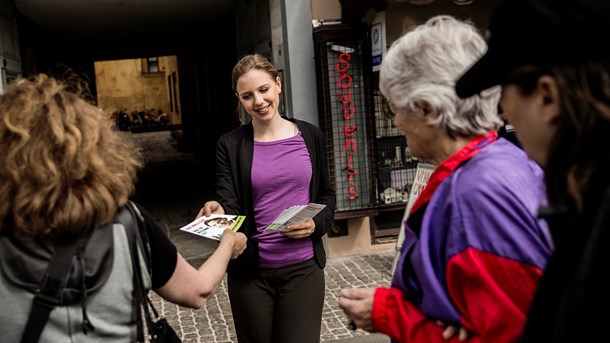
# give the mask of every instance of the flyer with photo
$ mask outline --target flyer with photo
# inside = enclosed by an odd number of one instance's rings
[[[224,230],[229,229],[233,231],[238,231],[246,216],[219,214],[212,214],[209,216],[203,216],[180,228],[181,231],[185,231],[203,237],[216,240],[220,240],[221,237]]]

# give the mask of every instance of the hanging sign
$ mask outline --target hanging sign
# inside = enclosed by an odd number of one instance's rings
[[[371,26],[371,37],[372,57],[372,61],[373,71],[378,71],[380,67],[382,61],[383,49],[383,42],[382,23],[378,22]]]
[[[343,151],[347,153],[346,158],[347,171],[349,175],[347,179],[347,185],[348,192],[347,197],[350,201],[357,199],[359,195],[359,188],[355,178],[359,173],[353,164],[354,156],[357,152],[357,141],[354,135],[357,127],[353,122],[352,118],[356,112],[356,108],[352,102],[351,91],[353,80],[349,73],[351,55],[347,52],[343,52],[339,57],[339,61],[336,65],[336,69],[341,74],[337,81],[337,85],[339,90],[338,99],[342,106],[343,120],[344,125],[343,130],[344,142]]]

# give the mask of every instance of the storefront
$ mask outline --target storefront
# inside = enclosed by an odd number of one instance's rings
[[[367,243],[357,241],[369,239],[371,245],[396,242],[404,212],[411,190],[419,161],[411,156],[404,136],[384,114],[385,101],[378,89],[379,68],[388,47],[401,35],[434,15],[445,14],[473,21],[484,30],[493,0],[467,1],[448,0],[424,1],[365,1],[345,0],[341,2],[342,17],[340,21],[318,20],[313,30],[319,123],[327,137],[327,150],[331,176],[337,195],[336,226],[329,235],[331,256],[360,252]],[[345,244],[336,244],[341,239],[345,239]]]
[[[484,30],[494,0],[264,0],[256,1],[238,0],[236,6],[237,32],[245,33],[237,37],[237,55],[256,52],[266,55],[282,73],[283,91],[282,114],[317,124],[326,135],[328,164],[337,196],[335,224],[325,241],[330,257],[395,249],[403,216],[413,186],[416,170],[420,162],[411,156],[404,136],[384,115],[385,100],[378,91],[378,71],[387,48],[402,34],[435,15],[444,14],[471,20]]]

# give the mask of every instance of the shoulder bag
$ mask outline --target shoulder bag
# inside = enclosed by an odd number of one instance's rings
[[[131,255],[134,273],[134,295],[138,309],[137,313],[138,333],[138,342],[144,342],[143,326],[141,312],[143,312],[146,320],[149,342],[154,343],[180,343],[182,341],[168,322],[166,318],[160,316],[149,297],[147,292],[144,288],[142,278],[137,246],[137,238],[143,236],[138,234],[134,228],[141,227],[137,224],[144,222],[140,219],[138,211],[130,201],[125,206],[128,211],[121,211],[119,217],[125,228],[128,239]],[[135,224],[133,220],[134,217],[138,218]],[[126,216],[124,212],[128,212]],[[139,310],[143,307],[143,311]]]

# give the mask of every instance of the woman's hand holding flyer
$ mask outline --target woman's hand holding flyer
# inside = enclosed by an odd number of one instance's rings
[[[216,240],[219,240],[224,230],[229,229],[236,232],[242,224],[246,216],[218,214],[212,214],[209,216],[203,216],[196,219],[192,222],[180,228],[180,230],[184,231],[204,237]]]
[[[276,232],[284,232],[290,230],[286,227],[292,223],[304,222],[311,219],[327,206],[325,205],[315,203],[311,203],[307,205],[292,206],[288,208],[281,212],[278,216],[270,225],[266,227],[264,231],[267,232],[271,231]]]

